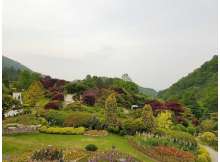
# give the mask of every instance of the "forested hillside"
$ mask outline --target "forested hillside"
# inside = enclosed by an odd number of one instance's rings
[[[185,104],[187,107],[191,108],[193,113],[198,117],[205,115],[210,112],[217,112],[218,108],[218,56],[214,56],[210,61],[206,62],[199,68],[194,71],[181,79],[176,83],[166,90],[160,91],[158,96],[164,99],[173,100],[178,100]]]
[[[32,71],[30,69],[20,63],[9,58],[5,56],[2,56],[2,65],[3,69],[8,68],[12,68],[16,70],[27,70]]]
[[[151,88],[146,88],[141,86],[137,84],[139,93],[141,93],[148,96],[152,98],[155,98],[157,95],[157,91]],[[123,74],[121,78],[123,80],[129,82],[134,82],[128,74],[126,73],[127,74]]]
[[[2,84],[3,90],[3,94],[8,93],[12,90],[10,89],[27,89],[33,81],[39,78],[40,74],[34,72],[30,69],[20,63],[9,58],[5,56],[2,56],[2,80],[3,80]]]

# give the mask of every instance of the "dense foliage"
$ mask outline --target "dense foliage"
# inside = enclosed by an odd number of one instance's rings
[[[105,104],[105,99],[112,93],[117,93],[116,97],[119,105],[125,107],[129,108],[133,104],[139,104],[143,105],[147,96],[139,92],[138,85],[132,82],[123,80],[118,78],[112,78],[102,77],[92,76],[88,75],[85,79],[72,82],[66,84],[64,89],[67,93],[71,93],[74,94],[80,98],[80,95],[82,95],[82,100],[85,104],[90,105],[98,104],[99,105],[104,106]]]
[[[187,76],[183,78],[169,88],[163,91],[159,92],[159,97],[163,98],[164,99],[173,99],[178,100],[185,104],[187,107],[191,108],[193,113],[198,117],[203,117],[201,116],[206,115],[207,112],[216,112],[218,109],[218,56],[214,56],[211,60],[205,63],[199,68],[194,71]]]

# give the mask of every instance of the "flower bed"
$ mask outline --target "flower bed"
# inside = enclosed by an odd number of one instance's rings
[[[105,130],[88,130],[90,131],[86,131],[84,134],[84,135],[91,136],[107,136],[108,134],[109,133]]]
[[[32,160],[41,161],[53,161],[62,160],[63,158],[63,151],[60,149],[56,147],[50,146],[48,146],[46,147],[36,151],[33,153],[31,158]]]
[[[112,161],[117,162],[138,162],[140,161],[131,156],[127,154],[119,152],[115,150],[110,150],[112,151],[106,151],[98,152],[92,155],[91,156],[88,160],[90,162]]]
[[[179,150],[173,147],[165,146],[151,146],[143,145],[141,142],[137,141],[134,140],[130,138],[129,141],[130,144],[135,148],[141,152],[142,152],[147,155],[161,162],[195,162],[195,157],[191,152]]]
[[[71,161],[75,160],[73,161],[78,161],[88,156],[88,154],[83,150],[76,149],[72,150],[70,149],[66,149],[64,152],[64,161]]]

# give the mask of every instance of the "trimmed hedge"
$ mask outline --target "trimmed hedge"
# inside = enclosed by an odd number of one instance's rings
[[[89,145],[86,145],[85,149],[88,151],[96,151],[98,149],[96,145],[92,144],[87,144]]]
[[[46,127],[42,127],[38,130],[43,133],[54,134],[64,134],[79,135],[84,134],[85,130],[85,128],[83,127],[74,128],[72,127],[62,127],[64,128],[56,127],[50,127],[48,128]]]

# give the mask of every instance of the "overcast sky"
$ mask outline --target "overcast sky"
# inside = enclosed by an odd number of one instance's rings
[[[79,0],[3,0],[3,54],[22,63],[35,71],[50,75],[54,77],[63,78],[67,80],[82,79],[88,74],[102,76],[120,77],[124,73],[128,73],[133,80],[144,87],[150,87],[159,90],[166,88],[211,58],[215,54],[217,54],[217,0]]]

